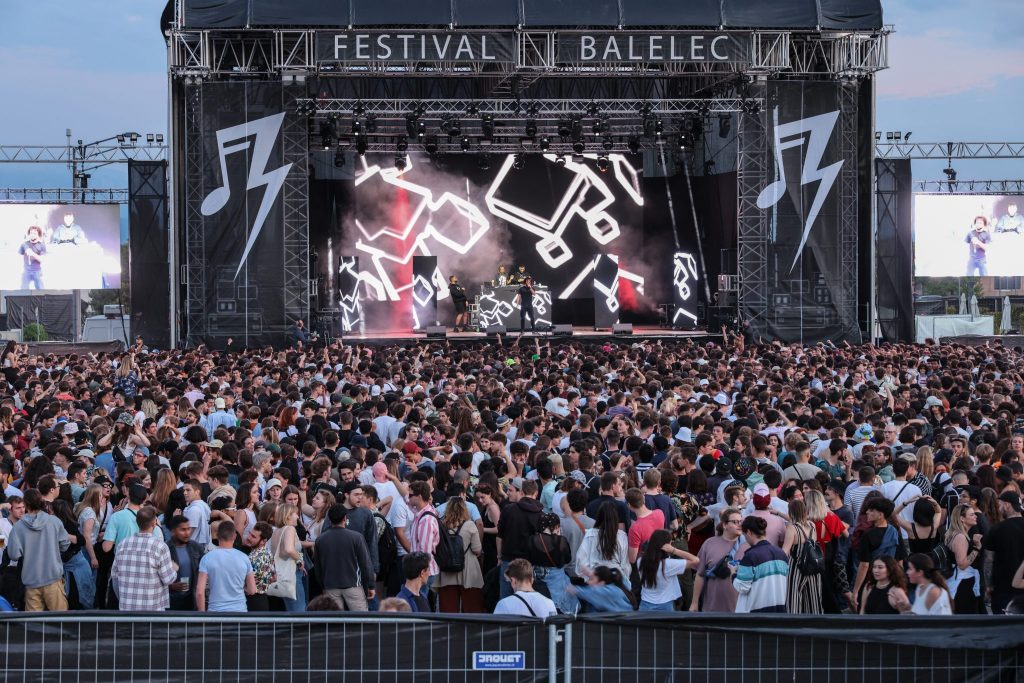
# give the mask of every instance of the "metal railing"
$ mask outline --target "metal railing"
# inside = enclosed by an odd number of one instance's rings
[[[446,681],[515,683],[533,681],[598,683],[628,681],[882,681],[891,680],[1015,682],[1024,670],[1024,617],[896,617],[637,613],[554,618],[546,621],[489,615],[359,615],[325,612],[299,614],[117,614],[89,612],[66,614],[7,614],[0,617],[0,681],[189,681]]]

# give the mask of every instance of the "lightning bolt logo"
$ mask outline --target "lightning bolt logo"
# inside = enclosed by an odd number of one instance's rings
[[[282,125],[285,114],[281,113],[216,131],[220,169],[223,185],[211,191],[204,199],[201,206],[201,215],[208,216],[216,214],[226,205],[232,195],[227,170],[227,156],[253,147],[252,158],[247,178],[246,191],[265,186],[265,192],[248,238],[238,267],[235,274],[236,279],[245,264],[248,256],[263,227],[269,213],[280,192],[292,164],[287,164],[277,169],[266,170]]]
[[[790,148],[807,146],[801,167],[800,186],[818,182],[818,188],[806,219],[801,239],[791,266],[791,273],[800,256],[816,219],[843,166],[843,160],[821,168],[821,164],[839,116],[839,110],[783,124],[777,124],[774,128],[774,154],[781,178],[763,189],[757,199],[756,205],[762,209],[774,206],[785,194],[787,182],[783,160],[783,152]],[[774,116],[778,118],[778,107]]]

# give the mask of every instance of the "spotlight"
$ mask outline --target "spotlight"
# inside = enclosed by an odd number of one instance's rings
[[[606,155],[603,155],[598,158],[597,163],[597,167],[599,171],[603,173],[607,173],[610,167],[610,161]]]
[[[377,119],[376,115],[371,114],[366,116],[366,132],[371,134],[377,132]]]
[[[437,154],[439,149],[438,140],[439,139],[435,136],[426,137],[425,150],[429,155],[433,156]]]
[[[574,154],[583,154],[585,150],[585,145],[582,140],[578,140],[572,143],[572,147]]]
[[[527,114],[532,117],[537,115],[539,112],[539,106],[535,103],[531,103],[527,108]]]
[[[943,170],[943,172],[946,176],[949,182],[955,182],[957,179],[957,172],[951,165]]]
[[[410,115],[406,117],[406,129],[408,137],[416,137],[417,133],[417,121],[416,116]]]
[[[719,116],[719,122],[718,134],[720,138],[726,138],[729,136],[731,129],[731,116],[727,114],[723,114]]]
[[[698,115],[704,118],[709,117],[711,113],[711,108],[707,103],[703,103],[698,109]]]
[[[470,138],[466,136],[463,136],[460,141],[460,145],[463,152],[470,150]]]
[[[607,136],[602,140],[602,148],[606,151],[612,151],[614,147],[614,141],[612,137]]]
[[[322,121],[320,126],[321,145],[324,151],[331,149],[334,143],[335,136],[333,123],[330,121]]]
[[[365,106],[361,102],[357,102],[354,107],[353,110],[354,115],[358,117],[362,116],[365,112]]]
[[[908,131],[904,136],[904,142],[909,142],[910,137],[911,137],[912,134],[913,133]]]
[[[536,120],[534,119],[528,119],[526,122],[525,131],[525,135],[530,138],[534,138],[537,134],[538,130]]]
[[[555,160],[557,165],[560,166],[565,166],[566,160],[564,155],[558,155]]]
[[[890,142],[894,140],[894,133],[891,131],[887,131],[886,134],[886,139],[889,143]]]
[[[479,107],[475,103],[471,103],[466,110],[466,114],[470,116],[476,116],[479,112]]]
[[[901,141],[902,137],[902,132],[900,131],[895,131],[894,134],[894,140],[897,142]]]
[[[593,134],[600,134],[608,130],[608,124],[606,120],[600,119],[595,121],[592,127]]]
[[[396,148],[398,152],[406,152],[408,148],[408,141],[406,136],[399,136],[397,140]]]
[[[588,105],[587,109],[587,113],[592,117],[597,117],[600,113],[600,107],[595,103],[593,102]]]
[[[482,170],[488,170],[490,167],[490,156],[487,154],[483,154],[478,157],[478,167]]]
[[[658,119],[654,123],[654,132],[656,136],[661,136],[664,131],[664,124],[662,120]]]
[[[876,131],[874,135],[875,137],[875,141],[877,142],[881,140],[882,135],[881,131]]]
[[[513,168],[516,170],[521,170],[525,167],[526,163],[526,158],[524,154],[515,154],[513,162]]]
[[[582,139],[583,131],[582,120],[577,117],[573,117],[571,124],[571,133],[573,140],[578,140]]]
[[[160,133],[156,133],[156,143],[161,145],[164,141],[164,135]],[[908,135],[909,137],[909,132]]]
[[[139,140],[140,135],[136,132],[132,132],[128,134],[131,143],[134,144]]]
[[[563,119],[558,121],[558,135],[563,138],[568,138],[572,133],[572,122],[568,120]]]
[[[545,152],[549,150],[550,145],[550,141],[548,137],[544,135],[540,140],[539,144],[540,150]]]
[[[677,143],[680,150],[687,150],[692,148],[693,144],[692,137],[688,134],[684,132],[679,134]]]
[[[492,114],[486,114],[482,116],[481,126],[483,138],[489,140],[493,139],[494,133],[494,118]]]
[[[637,155],[640,151],[640,142],[638,137],[634,135],[628,138],[627,146],[629,151],[632,155]]]
[[[445,133],[450,137],[458,137],[461,133],[461,125],[458,119],[449,119],[445,118],[440,125],[440,130]]]
[[[343,168],[345,165],[345,153],[343,149],[339,147],[335,150],[333,163],[336,168]]]
[[[126,136],[123,134],[117,134],[116,137],[117,142],[121,145],[125,144],[126,140]]]
[[[363,131],[363,126],[362,122],[357,119],[353,121],[352,128],[352,132],[353,136],[360,136]]]
[[[417,122],[416,133],[417,137],[421,138],[425,137],[427,129],[426,122],[421,120]]]
[[[407,166],[407,159],[405,155],[399,155],[395,157],[394,165],[396,169],[401,172],[405,170]]]
[[[368,146],[368,139],[364,136],[362,136],[357,139],[356,145],[356,149],[357,153],[360,157],[364,156],[367,150]]]
[[[153,144],[155,139],[155,137],[153,133],[147,133],[146,136],[146,140],[147,144]]]

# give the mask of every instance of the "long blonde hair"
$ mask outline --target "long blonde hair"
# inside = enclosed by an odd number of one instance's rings
[[[86,508],[92,508],[95,513],[99,515],[101,511],[103,488],[100,484],[90,484],[86,489],[81,500],[74,508],[74,514],[77,519]]]
[[[278,528],[283,528],[286,526],[288,517],[292,514],[299,514],[299,509],[297,506],[283,503],[276,509],[275,518],[275,526]]]
[[[828,507],[822,493],[812,489],[804,493],[804,502],[807,513],[807,519],[811,521],[820,521],[824,520],[828,512]]]
[[[150,492],[149,501],[159,510],[165,510],[170,496],[176,489],[177,481],[171,469],[167,468],[163,468],[158,471],[153,485]]]
[[[453,531],[458,531],[466,521],[469,521],[470,517],[464,500],[459,496],[454,496],[448,499],[442,521],[446,528]]]
[[[934,477],[934,462],[933,449],[928,446],[922,446],[916,453],[917,464],[916,462],[918,473],[930,480]]]
[[[970,542],[970,529],[966,527],[964,520],[965,515],[972,509],[970,505],[958,504],[954,508],[948,517],[948,528],[944,538],[944,542],[948,547],[958,534],[963,534]]]
[[[116,376],[119,378],[127,378],[135,369],[134,357],[130,354],[125,354],[120,360],[119,366],[116,371]]]

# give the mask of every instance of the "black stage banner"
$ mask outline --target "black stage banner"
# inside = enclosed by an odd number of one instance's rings
[[[913,244],[912,211],[913,197],[911,163],[910,159],[876,159],[876,185],[877,227],[875,239],[876,260],[875,267],[877,297],[876,301],[877,315],[882,339],[889,342],[908,342],[914,340],[913,265]]]
[[[131,337],[141,336],[150,349],[167,349],[170,344],[170,274],[168,268],[168,251],[169,247],[167,169],[167,161],[140,161],[130,160],[129,165],[129,230],[131,325]]]
[[[839,84],[827,82],[771,81],[767,86],[767,142],[769,149],[768,178],[755,203],[768,214],[767,257],[768,316],[757,314],[761,312],[741,311],[743,319],[755,321],[751,332],[755,337],[812,343],[828,340],[859,343],[860,335],[856,313],[856,252],[852,253],[852,264],[844,263],[843,252],[843,192],[856,192],[856,186],[843,188],[842,174],[856,166],[855,158],[845,158],[842,146],[843,127],[856,117],[843,109]],[[853,268],[852,283],[843,276],[844,266]],[[852,239],[856,241],[856,222],[849,220]]]
[[[182,0],[183,28],[326,27],[491,27],[514,28],[590,27],[621,28],[681,27],[716,29],[725,28],[784,30],[877,30],[883,27],[881,0],[697,0],[690,2],[671,2],[660,0],[490,0],[326,0]],[[168,28],[170,17],[165,12],[164,25]]]
[[[604,32],[600,33],[558,33],[557,38],[557,63],[690,62],[743,63],[749,62],[751,50],[751,33],[628,32]]]
[[[400,30],[391,32],[379,31],[355,32],[316,32],[316,57],[318,62],[359,62],[363,61],[384,62],[426,61],[439,62],[481,62],[514,63],[515,34],[510,33],[429,32]]]
[[[203,83],[202,131],[203,165],[201,210],[205,281],[197,284],[204,287],[206,324],[204,333],[209,342],[221,343],[231,336],[236,347],[279,343],[290,322],[285,316],[284,267],[285,255],[282,189],[291,165],[283,163],[282,127],[285,119],[282,84],[249,82],[245,83]]]

